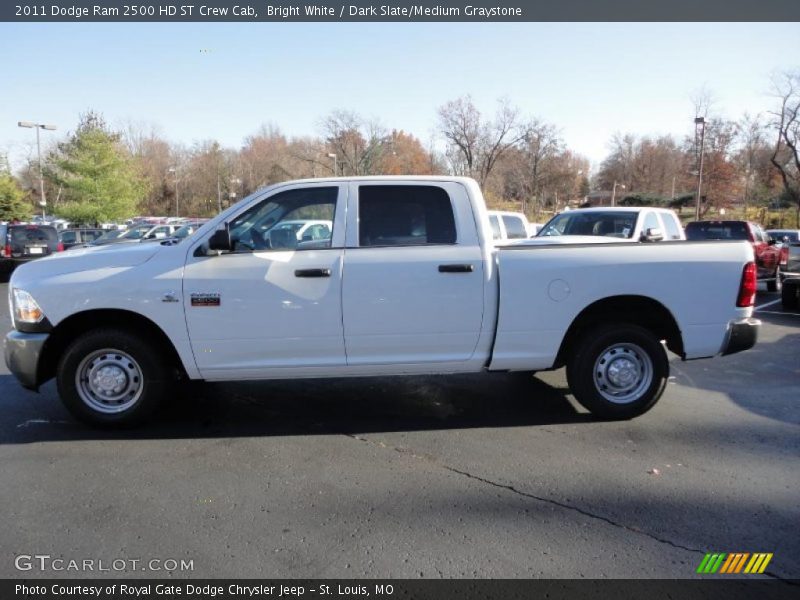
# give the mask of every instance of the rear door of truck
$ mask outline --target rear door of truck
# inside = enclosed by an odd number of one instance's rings
[[[484,309],[484,264],[467,190],[457,182],[379,181],[352,182],[348,202],[348,225],[344,264],[342,305],[347,365],[385,365],[449,363],[466,361],[472,357],[480,336]]]

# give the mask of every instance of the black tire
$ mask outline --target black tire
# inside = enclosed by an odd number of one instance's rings
[[[174,377],[174,368],[152,343],[129,331],[113,329],[101,329],[88,332],[69,345],[59,361],[56,374],[58,391],[63,403],[73,416],[83,422],[94,426],[113,427],[128,427],[140,424],[150,417],[167,391]],[[78,377],[79,372],[96,375],[90,384],[90,377]],[[107,389],[116,383],[117,387]]]
[[[669,373],[669,366],[665,350],[659,339],[647,329],[634,324],[616,323],[596,327],[587,331],[572,348],[572,355],[567,365],[567,379],[571,390],[576,399],[595,416],[602,419],[623,420],[638,416],[650,410],[660,398],[666,386]]]
[[[791,280],[784,282],[781,294],[782,308],[785,310],[797,310],[800,305],[800,280]]]

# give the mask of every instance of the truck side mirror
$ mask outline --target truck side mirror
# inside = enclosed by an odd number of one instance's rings
[[[232,251],[232,246],[228,224],[226,222],[223,227],[223,228],[216,230],[209,239],[209,249],[219,251]]]
[[[662,230],[659,228],[647,228],[642,236],[641,241],[646,242],[655,242],[662,241],[664,238]]]

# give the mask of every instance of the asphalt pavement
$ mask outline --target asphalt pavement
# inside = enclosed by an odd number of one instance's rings
[[[38,393],[27,392],[0,364],[0,506],[0,577],[158,576],[177,577],[615,578],[691,578],[706,552],[773,552],[766,577],[800,579],[800,315],[781,312],[776,294],[760,292],[757,303],[764,325],[758,346],[734,356],[685,363],[673,359],[671,383],[658,405],[644,416],[625,422],[594,422],[569,394],[563,370],[527,377],[503,374],[196,385],[169,403],[150,426],[128,432],[99,432],[74,422],[60,404],[52,381]],[[19,555],[45,555],[66,560],[141,561],[120,571],[19,570]],[[191,569],[147,570],[151,559],[191,562]],[[1,284],[0,333],[9,330],[5,284]]]

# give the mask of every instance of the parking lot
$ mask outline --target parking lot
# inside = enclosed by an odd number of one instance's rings
[[[759,292],[757,314],[764,322],[760,343],[751,351],[709,361],[674,362],[667,394],[650,413],[628,422],[594,422],[568,395],[563,370],[535,376],[495,375],[197,385],[169,404],[148,428],[116,433],[94,431],[74,422],[60,405],[52,381],[38,394],[25,391],[0,364],[0,462],[4,476],[0,496],[5,516],[0,533],[0,577],[83,576],[87,572],[17,571],[14,558],[21,554],[43,554],[70,559],[187,559],[194,566],[190,572],[126,572],[134,576],[213,577],[378,577],[424,578],[607,577],[691,578],[706,552],[774,552],[766,575],[785,579],[800,578],[800,440],[800,315],[782,312],[777,294]],[[10,328],[6,302],[2,302],[0,333]],[[0,284],[0,297],[6,298],[8,284]]]

